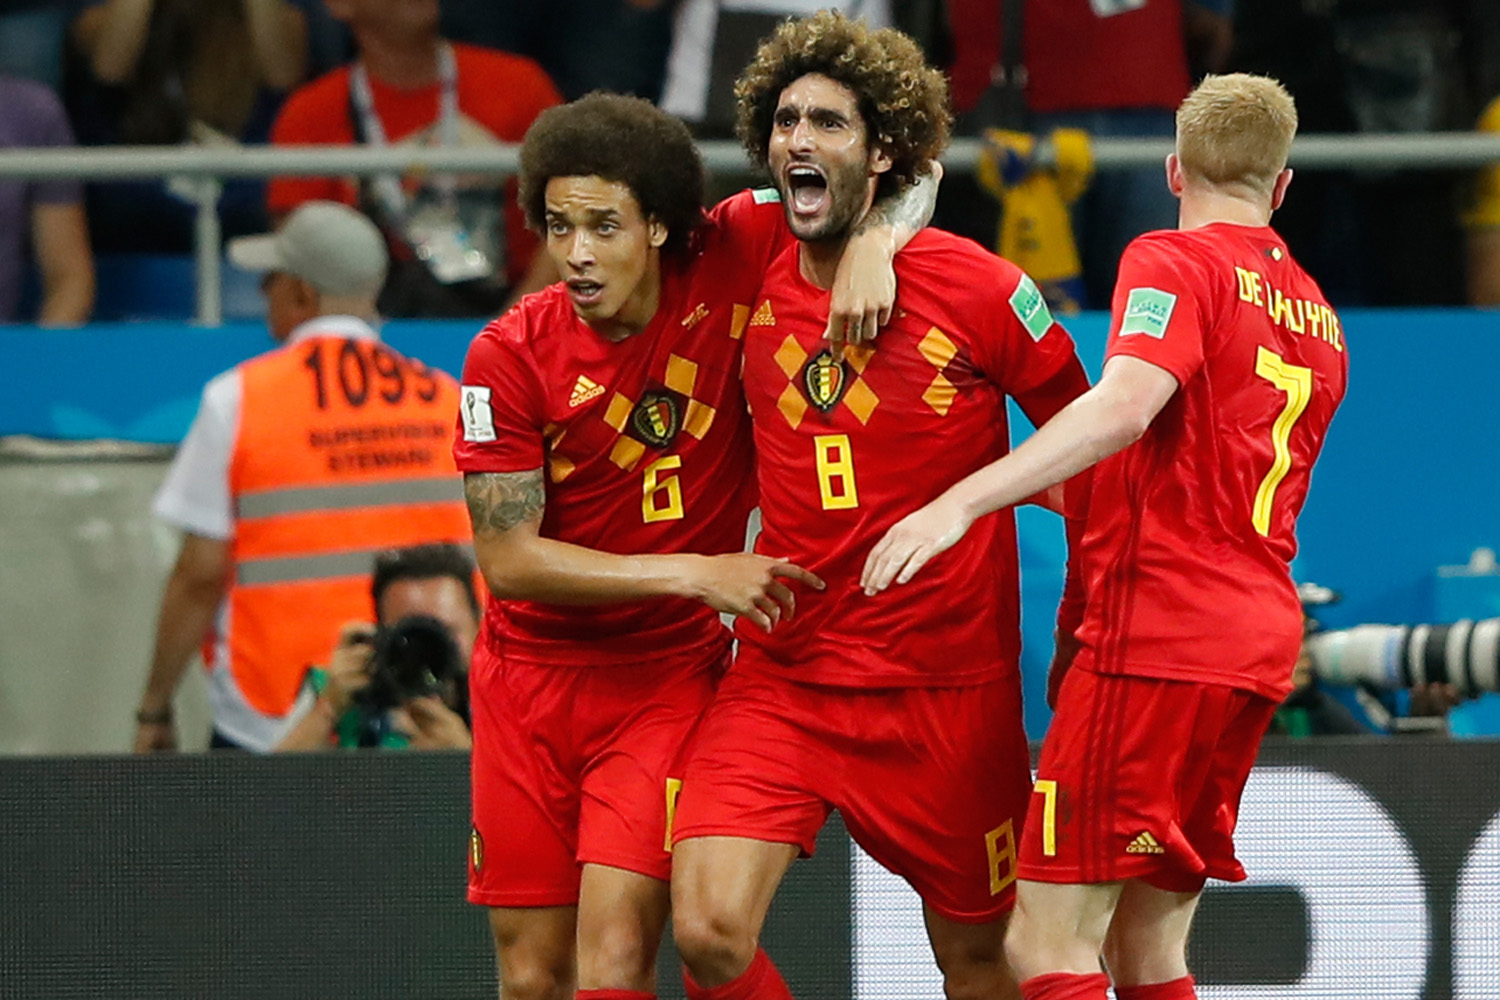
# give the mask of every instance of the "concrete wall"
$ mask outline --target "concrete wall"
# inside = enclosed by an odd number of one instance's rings
[[[161,588],[176,554],[178,537],[149,516],[150,499],[166,471],[166,458],[75,460],[60,457],[71,450],[59,447],[57,458],[0,456],[0,754],[111,753],[128,751],[134,734],[133,716],[148,667]],[[185,750],[205,747],[209,725],[202,670],[195,666],[184,680],[178,701],[179,735]],[[99,449],[82,444],[70,451],[85,454]]]

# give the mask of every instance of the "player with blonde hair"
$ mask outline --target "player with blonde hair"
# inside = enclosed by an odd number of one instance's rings
[[[1237,73],[1206,79],[1179,107],[1176,151],[1166,162],[1168,187],[1180,200],[1179,229],[1145,234],[1129,245],[1120,264],[1103,379],[1009,455],[963,480],[891,529],[866,563],[863,582],[870,592],[905,583],[985,516],[1092,467],[1093,484],[1080,558],[1086,608],[1076,639],[1065,636],[1053,672],[1064,671],[1020,847],[1019,888],[1005,948],[1026,1000],[1103,1000],[1112,981],[1118,1000],[1182,1000],[1196,996],[1184,955],[1189,928],[1205,879],[1243,880],[1232,839],[1240,796],[1275,708],[1289,691],[1302,635],[1302,610],[1288,570],[1311,471],[1347,382],[1347,358],[1342,328],[1321,292],[1268,224],[1292,177],[1285,165],[1297,119],[1291,98],[1276,81]]]

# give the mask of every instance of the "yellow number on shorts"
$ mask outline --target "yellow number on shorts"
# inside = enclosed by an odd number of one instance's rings
[[[850,442],[847,434],[815,435],[816,462],[822,506],[825,511],[858,508],[858,500]]]
[[[684,515],[680,478],[674,475],[658,479],[658,474],[665,471],[680,468],[682,464],[681,457],[676,455],[668,455],[653,462],[644,469],[642,512],[645,523],[682,519]]]
[[[673,827],[678,797],[682,786],[682,780],[674,778],[667,778],[665,786],[666,804],[666,813],[664,850],[670,853],[673,847],[672,840]]]
[[[1016,879],[1016,845],[1012,819],[1007,819],[1004,823],[987,833],[985,837],[989,866],[990,892],[992,896],[1000,893]]]
[[[1257,375],[1268,380],[1287,395],[1286,404],[1271,428],[1275,461],[1261,482],[1254,499],[1252,519],[1255,530],[1264,537],[1270,533],[1273,500],[1276,489],[1290,470],[1292,463],[1289,446],[1289,439],[1293,426],[1307,406],[1312,394],[1312,369],[1286,363],[1282,357],[1264,347],[1258,347],[1255,371]]]
[[[1055,780],[1041,779],[1034,783],[1034,792],[1043,794],[1044,800],[1042,818],[1042,852],[1045,857],[1052,857],[1056,855],[1056,809],[1057,785]]]

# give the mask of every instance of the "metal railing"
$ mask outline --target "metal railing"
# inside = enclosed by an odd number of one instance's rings
[[[407,146],[382,148],[313,146],[45,148],[0,150],[0,178],[66,177],[87,180],[170,177],[192,181],[197,209],[195,231],[196,319],[202,325],[218,325],[222,320],[221,232],[216,207],[224,178],[236,177],[369,175],[393,170],[508,175],[518,171],[518,144],[483,147],[448,148]],[[1290,165],[1304,169],[1473,169],[1500,161],[1500,134],[1426,133],[1416,134],[1308,135],[1294,141]],[[1171,139],[1100,138],[1091,144],[1097,170],[1113,170],[1159,164],[1172,149]],[[749,174],[743,150],[733,141],[714,141],[699,144],[708,171],[724,175]],[[979,139],[957,139],[942,158],[947,170],[971,173],[984,145]],[[1037,153],[1044,164],[1051,156],[1045,141]]]

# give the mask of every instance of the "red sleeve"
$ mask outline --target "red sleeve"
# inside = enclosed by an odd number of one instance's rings
[[[524,339],[526,310],[517,307],[488,325],[472,342],[465,361],[460,392],[460,408],[453,455],[459,472],[518,472],[541,468],[545,458],[542,406],[542,389]]]
[[[968,307],[984,317],[975,356],[982,370],[1009,395],[1017,399],[1037,426],[1073,398],[1069,395],[1038,421],[1037,417],[1045,408],[1043,399],[1051,393],[1039,391],[1071,366],[1077,374],[1062,381],[1062,391],[1069,391],[1080,383],[1084,392],[1088,384],[1077,358],[1074,344],[1065,329],[1055,321],[1039,288],[1026,273],[1008,262],[988,254],[992,276],[976,274],[969,286],[987,289],[984,299]],[[975,273],[971,262],[965,262],[970,273]]]
[[[1204,331],[1208,328],[1201,293],[1208,291],[1212,277],[1205,272],[1196,254],[1186,253],[1170,239],[1163,239],[1161,234],[1149,234],[1132,242],[1122,257],[1111,310],[1111,329],[1105,359],[1126,355],[1147,361],[1171,373],[1179,384],[1185,384],[1204,363]]]
[[[352,128],[346,125],[341,130],[338,118],[330,118],[337,96],[342,95],[341,113],[347,118],[347,70],[336,70],[293,93],[279,112],[271,130],[270,141],[274,145],[352,144]],[[274,215],[284,214],[306,201],[315,199],[347,201],[343,180],[333,177],[274,176],[267,185],[267,210]]]
[[[779,195],[773,188],[745,189],[719,202],[708,214],[708,224],[719,231],[720,237],[734,246],[747,266],[759,273],[764,273],[779,253],[795,240],[786,224]]]

